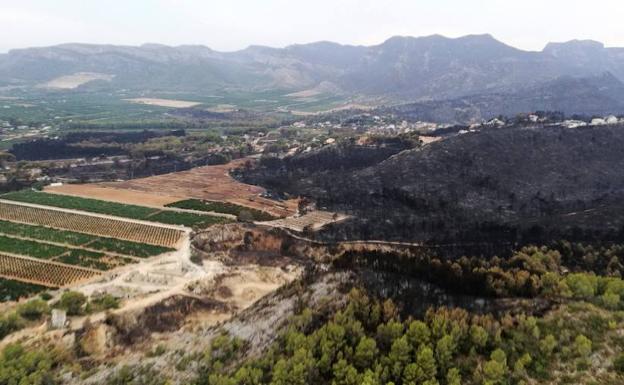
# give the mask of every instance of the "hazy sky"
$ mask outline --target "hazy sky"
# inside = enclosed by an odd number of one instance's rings
[[[218,50],[237,50],[253,44],[281,47],[290,44],[326,40],[352,44],[376,45],[392,35],[424,36],[437,33],[451,37],[479,33],[490,33],[505,43],[528,50],[541,50],[548,41],[566,41],[575,38],[600,40],[609,46],[624,46],[624,0],[353,0],[0,0],[0,53],[13,48],[50,45],[67,42],[127,44],[135,45],[150,42],[173,45],[186,44],[202,44]]]

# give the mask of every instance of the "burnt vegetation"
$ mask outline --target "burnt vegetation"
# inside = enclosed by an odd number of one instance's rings
[[[621,216],[608,214],[620,213],[624,179],[620,171],[624,165],[621,149],[624,142],[624,131],[621,126],[575,128],[514,126],[452,136],[442,141],[390,154],[382,146],[358,150],[358,144],[342,144],[310,154],[296,155],[282,159],[264,158],[259,169],[247,170],[244,176],[246,180],[317,200],[318,206],[355,215],[354,219],[326,230],[319,236],[332,239],[394,239],[438,243],[476,242],[525,243],[564,239],[575,241],[623,240]],[[367,162],[349,154],[370,151]],[[337,167],[336,157],[349,159]],[[335,169],[345,170],[336,174]]]

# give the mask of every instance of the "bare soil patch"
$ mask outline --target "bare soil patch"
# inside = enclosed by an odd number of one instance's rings
[[[418,138],[424,143],[422,144],[427,144],[432,143],[438,141],[442,139],[442,137],[428,136],[422,135]]]
[[[132,103],[150,105],[172,108],[188,108],[203,104],[198,102],[180,100],[170,99],[148,98],[133,98],[131,99],[124,99],[124,100]]]
[[[98,187],[113,188],[117,190],[128,190],[149,195],[154,195],[168,198],[157,198],[164,201],[169,198],[177,197],[181,199],[198,199],[227,202],[268,212],[273,215],[282,217],[293,215],[297,210],[297,200],[277,201],[259,196],[266,191],[264,188],[239,182],[229,175],[230,170],[241,166],[250,159],[244,158],[236,160],[224,165],[218,165],[198,167],[190,170],[137,179],[121,182],[107,182],[94,185]],[[116,196],[120,199],[124,195],[120,193]],[[135,196],[140,200],[140,195]],[[123,203],[132,203],[127,201]]]
[[[113,79],[114,75],[112,75],[97,73],[81,72],[70,75],[62,76],[54,79],[40,86],[44,88],[61,89],[74,89],[82,85],[95,80],[102,80],[109,81]]]
[[[66,195],[88,198],[98,199],[120,203],[147,206],[154,206],[163,207],[168,204],[185,199],[184,197],[156,194],[156,193],[141,192],[125,189],[121,189],[110,187],[105,187],[94,184],[67,184],[60,186],[49,186],[44,189],[45,192]]]

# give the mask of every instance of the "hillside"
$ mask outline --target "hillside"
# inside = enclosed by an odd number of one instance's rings
[[[323,171],[295,172],[287,167],[297,162],[285,160],[277,167],[280,187],[287,186],[290,192],[310,196],[329,209],[350,212],[358,218],[336,230],[332,236],[360,237],[376,239],[395,238],[419,240],[465,237],[489,237],[488,230],[470,231],[493,225],[492,231],[505,231],[503,238],[514,240],[533,226],[541,225],[545,234],[552,227],[564,232],[577,226],[602,231],[619,230],[622,224],[618,217],[599,215],[601,210],[621,211],[619,201],[624,193],[624,178],[620,172],[624,164],[622,153],[624,142],[623,126],[569,129],[560,127],[515,127],[492,129],[456,136],[425,146],[401,152],[377,164],[347,173],[340,178],[340,183]],[[265,166],[250,174],[249,179],[270,186],[276,183],[266,162]],[[549,226],[562,216],[566,217],[565,226]]]
[[[363,100],[374,103],[426,102],[432,100],[447,100],[457,110],[456,104],[466,103],[486,117],[499,110],[514,112],[536,106],[540,109],[559,108],[569,113],[591,113],[598,110],[577,101],[584,96],[597,96],[596,104],[611,113],[621,112],[621,105],[612,100],[605,104],[602,100],[613,97],[612,90],[603,90],[601,77],[612,76],[611,83],[624,80],[624,56],[621,49],[604,47],[600,42],[576,41],[549,44],[540,52],[522,51],[500,42],[489,35],[472,35],[454,39],[434,35],[425,37],[393,37],[378,45],[370,46],[351,46],[325,42],[289,46],[281,49],[257,46],[234,52],[218,52],[203,46],[168,46],[153,44],[130,46],[67,44],[50,47],[19,49],[0,55],[0,84],[58,90],[125,90],[145,92],[194,92],[205,97],[216,91],[276,91],[288,93],[295,99],[303,99],[319,93]],[[552,99],[570,92],[578,97],[571,100],[564,98],[553,104]],[[444,118],[445,114],[434,111],[430,114],[435,118]],[[579,85],[583,91],[581,96],[574,91]],[[617,89],[617,97],[621,99],[622,91]],[[502,100],[511,97],[506,105]]]
[[[405,119],[427,121],[438,121],[456,124],[490,119],[499,115],[512,116],[533,111],[562,111],[571,115],[575,113],[589,115],[605,115],[617,113],[624,110],[624,84],[610,72],[597,75],[585,77],[564,76],[536,85],[521,88],[511,91],[474,95],[448,100],[411,103],[391,107],[379,108],[379,114],[391,113]]]

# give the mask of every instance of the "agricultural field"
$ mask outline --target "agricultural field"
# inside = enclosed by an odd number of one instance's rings
[[[32,207],[4,202],[0,202],[0,220],[11,221],[49,227],[111,238],[115,238],[169,248],[176,247],[182,235],[182,231],[170,228],[95,216],[65,212],[57,210]]]
[[[129,257],[108,255],[103,252],[87,250],[81,248],[67,247],[63,247],[43,242],[11,237],[0,235],[0,253],[5,253],[13,255],[21,255],[39,259],[59,262],[101,270],[108,270],[134,262],[134,259]]]
[[[197,199],[188,199],[172,203],[166,205],[166,207],[173,207],[199,211],[214,212],[234,215],[239,216],[243,211],[247,211],[251,216],[254,221],[268,221],[276,219],[278,218],[264,211],[245,207],[231,203],[225,202],[209,201]]]
[[[145,244],[97,236],[81,233],[33,225],[4,221],[0,220],[0,234],[10,236],[26,238],[33,240],[63,244],[70,246],[85,247],[99,251],[108,252],[143,258],[161,254],[175,250],[172,248]]]
[[[157,106],[171,108],[188,108],[197,106],[201,104],[200,102],[170,99],[148,98],[133,98],[124,100],[130,102],[140,104]]]
[[[101,253],[83,250],[73,249],[70,252],[55,259],[55,261],[71,265],[80,266],[98,270],[106,271],[135,262],[132,259],[119,256],[112,256]]]
[[[240,182],[232,177],[228,172],[232,169],[241,167],[253,159],[242,158],[223,165],[217,165],[197,167],[189,170],[143,178],[134,179],[122,182],[106,182],[95,185],[99,187],[106,187],[117,192],[124,190],[143,193],[149,196],[157,196],[178,197],[173,203],[180,200],[191,199],[228,203],[265,212],[277,217],[286,217],[297,213],[298,200],[278,201],[261,196],[267,191],[261,187]]]
[[[143,258],[160,254],[174,250],[182,235],[182,231],[173,228],[100,217],[93,215],[65,212],[61,210],[27,206],[23,204],[0,202],[0,277],[1,289],[5,295],[0,297],[0,301],[7,299],[11,300],[41,291],[40,287],[54,288],[65,287],[86,281],[112,269],[136,262],[138,258]]]
[[[0,235],[0,252],[14,254],[27,255],[35,258],[49,260],[68,252],[67,248],[54,245],[16,238],[12,238]]]
[[[223,218],[207,215],[169,210],[161,210],[157,208],[119,203],[95,199],[33,191],[31,190],[23,190],[2,195],[0,198],[8,200],[54,207],[83,211],[132,219],[156,222],[167,224],[180,225],[200,228],[224,222]]]
[[[13,279],[25,282],[54,288],[66,286],[92,278],[101,274],[101,272],[97,270],[63,264],[49,261],[45,261],[24,257],[17,257],[0,253],[0,277]]]
[[[10,300],[29,295],[47,288],[62,288],[80,284],[91,284],[90,280],[117,268],[137,262],[142,258],[161,255],[175,250],[182,245],[187,229],[178,226],[204,227],[231,220],[227,215],[221,216],[177,208],[152,207],[51,193],[31,191],[21,191],[0,196],[0,276],[6,292],[5,298]],[[211,207],[217,211],[243,210],[233,205]],[[154,263],[160,260],[146,262]]]
[[[8,279],[0,278],[0,302],[5,301],[14,301],[25,297],[29,297],[36,294],[44,291],[48,289],[48,287],[34,284],[26,283]]]

